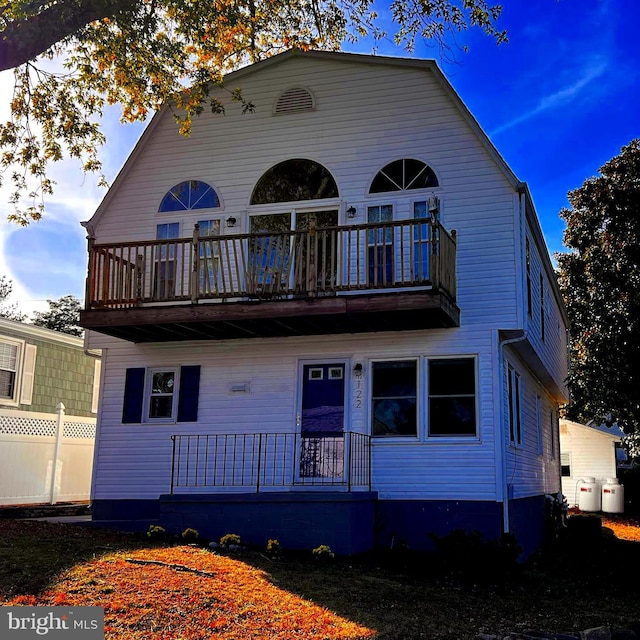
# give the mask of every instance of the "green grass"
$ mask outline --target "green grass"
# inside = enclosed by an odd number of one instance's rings
[[[554,549],[513,570],[494,572],[483,561],[483,550],[466,554],[464,563],[455,562],[455,552],[448,563],[433,555],[400,552],[320,563],[314,561],[310,552],[293,554],[284,549],[282,560],[271,561],[257,551],[246,552],[232,557],[264,570],[275,585],[319,604],[350,620],[377,631],[377,638],[388,640],[434,639],[457,640],[476,638],[478,633],[499,633],[532,629],[554,632],[570,632],[603,625],[627,629],[640,620],[640,542],[624,542],[609,536],[597,537],[575,534]],[[0,596],[7,598],[19,595],[39,594],[61,572],[77,563],[114,550],[128,550],[152,545],[146,537],[112,533],[75,526],[11,520],[0,522]]]

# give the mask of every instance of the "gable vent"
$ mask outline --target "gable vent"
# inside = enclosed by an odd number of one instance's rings
[[[306,111],[314,110],[314,102],[312,94],[306,88],[296,87],[285,90],[278,98],[275,109],[276,114],[296,113]]]

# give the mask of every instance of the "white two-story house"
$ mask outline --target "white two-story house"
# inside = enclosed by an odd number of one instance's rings
[[[258,545],[275,536],[285,548],[310,548],[327,543],[337,552],[352,553],[403,542],[413,549],[429,548],[431,537],[456,529],[479,530],[489,539],[512,531],[526,550],[540,544],[544,528],[545,494],[559,491],[558,408],[567,398],[566,316],[528,188],[516,178],[433,61],[335,53],[290,51],[228,75],[226,88],[239,87],[256,108],[246,114],[220,89],[226,114],[202,113],[188,138],[180,137],[169,107],[156,114],[90,222],[86,307],[81,319],[91,348],[102,349],[102,390],[93,485],[93,516],[96,521],[154,520],[177,532],[191,526],[212,539],[231,531]]]

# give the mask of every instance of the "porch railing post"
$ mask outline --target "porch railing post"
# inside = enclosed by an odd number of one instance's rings
[[[344,439],[347,446],[347,464],[346,468],[348,487],[348,492],[351,492],[352,486],[352,480],[351,476],[352,474],[351,463],[353,440],[353,436],[352,432],[348,432],[344,435],[349,437]]]
[[[258,463],[257,467],[256,488],[256,493],[260,493],[260,475],[261,471],[262,453],[262,435],[264,434],[260,433],[258,443]]]
[[[194,228],[191,246],[192,254],[192,268],[190,288],[191,299],[192,303],[196,303],[198,299],[199,291],[200,255],[199,246],[199,224],[195,223]]]
[[[94,287],[93,283],[94,279],[95,264],[94,247],[95,241],[93,237],[87,236],[88,254],[88,272],[85,287],[85,309],[90,309],[93,303]]]
[[[171,478],[171,484],[170,493],[173,494],[174,492],[174,479],[175,471],[176,449],[176,436],[172,434],[171,438],[172,442],[172,455]]]
[[[316,296],[317,290],[318,260],[317,243],[316,220],[314,216],[311,216],[309,222],[309,255],[308,266],[307,289],[308,295],[312,297]]]

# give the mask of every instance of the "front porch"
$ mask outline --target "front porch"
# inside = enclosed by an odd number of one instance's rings
[[[321,434],[295,433],[216,434],[172,435],[171,495],[209,492],[226,494],[251,492],[255,493],[307,489],[349,492],[371,490],[371,437],[364,434],[348,432]]]
[[[135,342],[146,342],[291,336],[420,329],[459,326],[460,311],[456,305],[456,237],[434,219],[413,220],[316,229],[312,221],[309,229],[282,233],[270,232],[201,237],[197,225],[192,238],[107,244],[89,243],[89,265],[85,307],[79,323],[85,328]]]

